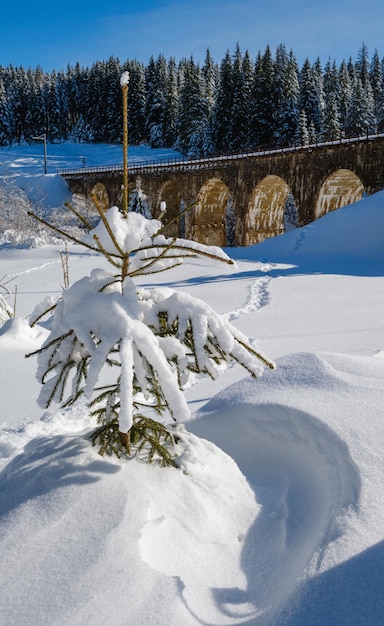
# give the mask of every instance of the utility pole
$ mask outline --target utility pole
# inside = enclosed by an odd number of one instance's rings
[[[121,84],[123,103],[123,210],[126,216],[128,212],[128,197],[129,193],[128,168],[128,96],[129,76],[129,72],[125,71],[121,76],[120,84]]]
[[[32,139],[44,141],[44,173],[46,176],[47,172],[47,150],[46,133],[44,133],[44,134],[40,136],[32,137]]]

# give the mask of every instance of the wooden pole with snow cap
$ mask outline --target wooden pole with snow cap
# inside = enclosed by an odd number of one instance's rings
[[[128,196],[129,192],[128,183],[128,96],[129,76],[129,72],[126,71],[122,73],[120,81],[122,91],[123,107],[123,186],[122,184],[123,192],[123,211],[125,215],[128,213]]]

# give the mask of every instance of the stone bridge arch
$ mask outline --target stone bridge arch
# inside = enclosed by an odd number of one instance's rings
[[[288,184],[280,177],[276,175],[268,175],[258,182],[252,192],[245,216],[245,224],[243,245],[248,246],[259,242],[266,238],[273,237],[284,233],[284,217],[285,209],[290,191]]]
[[[318,219],[330,211],[333,211],[358,201],[362,199],[364,191],[364,187],[362,182],[358,176],[350,169],[343,169],[341,167],[328,176],[321,186],[319,194],[316,203],[314,218]]]
[[[223,247],[227,245],[227,208],[231,198],[229,189],[222,179],[214,177],[205,182],[200,189],[198,195],[196,205],[193,211],[186,214],[186,236],[201,243]]]

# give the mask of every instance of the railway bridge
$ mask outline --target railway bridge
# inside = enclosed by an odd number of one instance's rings
[[[165,223],[170,220],[169,235],[180,235],[210,245],[224,246],[229,245],[246,246],[283,233],[295,222],[301,226],[320,218],[326,213],[355,202],[384,188],[384,133],[305,146],[260,151],[206,158],[134,163],[129,168],[129,194],[140,188],[147,197],[152,217],[158,217],[162,200],[166,202],[167,209]],[[122,206],[123,165],[106,167],[60,171],[73,193],[95,198],[105,209],[113,205]],[[171,221],[184,208],[189,208],[180,220]]]

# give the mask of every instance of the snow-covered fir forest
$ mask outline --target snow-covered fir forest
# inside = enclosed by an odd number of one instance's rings
[[[303,144],[365,134],[384,131],[384,60],[376,50],[371,57],[367,46],[363,43],[355,60],[342,61],[339,65],[330,59],[323,65],[319,58],[313,64],[307,59],[300,68],[293,52],[280,45],[273,54],[269,46],[253,60],[248,52],[242,53],[239,45],[218,64],[208,50],[203,64],[196,63],[193,58],[180,60],[152,57],[147,64],[132,59],[122,63],[116,58],[94,63],[92,67],[70,66],[64,71],[46,73],[40,68],[0,67],[0,147],[19,142],[34,142],[33,137],[45,134],[50,142],[66,140],[82,142],[120,142],[122,107],[119,79],[122,71],[129,70],[129,141],[131,145],[147,144],[153,147],[173,148],[189,156],[216,154],[264,146]]]

